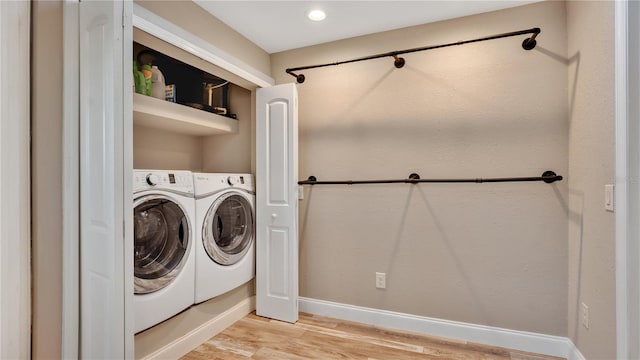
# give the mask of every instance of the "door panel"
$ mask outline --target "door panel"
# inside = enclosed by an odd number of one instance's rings
[[[256,188],[256,279],[256,311],[258,315],[289,322],[296,322],[298,318],[298,250],[297,217],[298,208],[297,197],[297,135],[297,92],[294,84],[285,84],[257,90],[256,107]]]
[[[287,129],[288,125],[287,102],[277,100],[267,105],[268,109],[268,115],[265,120],[268,131],[265,138],[268,139],[266,150],[268,154],[268,169],[267,202],[269,206],[281,205],[288,206],[287,192],[288,186],[288,174],[287,170],[288,162],[288,155],[287,157],[288,146]]]
[[[270,268],[269,275],[267,279],[267,296],[285,300],[289,297],[288,279],[289,273],[288,262],[280,260],[288,258],[288,233],[287,229],[280,229],[272,227],[269,230],[269,235],[266,248],[268,252],[267,260]]]
[[[80,325],[80,358],[125,358],[126,327],[125,322],[126,298],[131,295],[126,292],[133,286],[125,281],[125,257],[124,206],[131,208],[131,192],[125,193],[125,189],[130,189],[130,185],[125,185],[125,179],[132,179],[124,173],[124,132],[125,114],[124,109],[125,83],[130,88],[130,82],[125,81],[124,66],[125,60],[123,15],[124,7],[132,4],[121,1],[82,1],[79,5],[80,109]]]

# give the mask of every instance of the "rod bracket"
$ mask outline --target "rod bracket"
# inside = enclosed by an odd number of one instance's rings
[[[530,38],[525,39],[522,44],[523,49],[527,50],[531,50],[535,48],[537,44],[537,43],[535,39],[540,32],[540,28],[532,28],[533,32]]]
[[[304,83],[304,82],[306,79],[304,75],[302,74],[296,74],[292,71],[289,68],[288,70],[287,68],[286,73],[296,78],[297,83]]]
[[[396,56],[398,55],[393,55],[394,59],[394,65],[396,68],[400,68],[404,67],[405,63],[406,63],[404,58],[402,57]]]
[[[537,44],[536,40],[532,37],[530,38],[528,38],[523,41],[522,46],[524,50],[530,50],[534,49]]]
[[[420,179],[420,175],[416,173],[411,173],[408,178],[410,180],[418,180]]]
[[[308,177],[307,181],[314,182],[318,181],[316,180],[318,179],[314,176],[312,175]]]
[[[563,178],[562,176],[558,176],[554,171],[548,170],[549,171],[545,171],[542,175],[542,178],[544,182],[549,184],[554,182],[562,180]]]

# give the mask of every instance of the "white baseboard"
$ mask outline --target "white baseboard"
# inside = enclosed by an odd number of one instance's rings
[[[586,360],[586,359],[579,350],[573,342],[569,339],[567,339],[569,347],[567,358],[567,360]]]
[[[471,342],[529,352],[546,355],[562,357],[571,360],[585,360],[575,346],[568,338],[480,325],[438,319],[356,306],[300,297],[299,302],[299,310],[303,312],[378,326],[425,334],[440,337]]]
[[[183,356],[225,329],[251,312],[255,310],[255,296],[244,300],[233,307],[176,340],[172,342],[143,358],[144,360],[161,359],[177,359]]]
[[[357,306],[301,297],[299,301],[299,310],[303,312],[383,327],[425,334],[433,336],[465,341],[546,355],[562,357],[568,360],[587,360],[569,338],[500,328],[432,318]],[[245,300],[199,327],[143,358],[144,360],[175,358],[180,358],[246,315],[255,310],[255,296]]]

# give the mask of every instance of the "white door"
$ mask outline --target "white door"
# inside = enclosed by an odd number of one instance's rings
[[[256,279],[256,313],[261,316],[294,323],[298,318],[298,240],[297,217],[298,211],[297,188],[298,163],[297,90],[293,83],[257,89],[256,106]]]
[[[131,256],[125,243],[125,218],[130,222],[132,205],[130,160],[125,158],[127,145],[124,129],[131,126],[131,110],[125,96],[125,87],[130,92],[132,82],[130,66],[125,69],[124,64],[131,64],[131,50],[124,50],[131,47],[131,34],[130,25],[125,29],[125,11],[131,15],[131,2],[121,1],[81,1],[79,7],[80,166],[80,358],[125,359],[133,354],[126,346],[131,342],[125,314],[131,304],[133,287],[129,273]]]

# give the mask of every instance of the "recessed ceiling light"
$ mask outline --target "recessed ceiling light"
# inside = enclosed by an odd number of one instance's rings
[[[326,15],[324,11],[317,9],[309,11],[307,15],[310,20],[315,21],[321,21],[325,19],[326,17]]]

